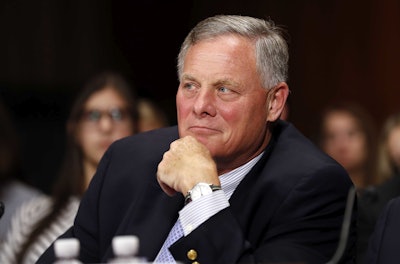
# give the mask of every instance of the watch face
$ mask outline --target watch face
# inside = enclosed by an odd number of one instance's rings
[[[195,185],[191,191],[191,199],[194,200],[198,199],[200,197],[205,195],[213,193],[212,192],[212,190],[209,184],[203,183],[197,183],[199,184]]]

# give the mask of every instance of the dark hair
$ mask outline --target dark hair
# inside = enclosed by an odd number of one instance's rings
[[[82,162],[83,158],[83,153],[81,148],[77,143],[77,134],[79,122],[86,102],[93,94],[106,88],[111,88],[118,92],[127,103],[129,116],[133,124],[134,133],[136,133],[138,128],[138,118],[136,96],[135,92],[132,87],[122,75],[112,72],[104,72],[95,76],[85,84],[83,89],[77,95],[70,109],[70,113],[67,122],[66,145],[64,158],[56,181],[53,186],[51,195],[53,200],[51,212],[40,221],[23,246],[19,254],[17,254],[17,262],[21,261],[27,249],[50,223],[55,219],[68,203],[69,199],[74,196],[79,197],[84,193],[86,189]]]

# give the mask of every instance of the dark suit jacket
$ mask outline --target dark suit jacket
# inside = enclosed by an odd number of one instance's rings
[[[197,261],[201,263],[233,263],[238,262],[249,263],[253,262],[274,263],[323,263],[332,257],[337,246],[345,208],[346,198],[352,183],[344,169],[337,163],[318,149],[296,129],[291,124],[280,121],[274,128],[273,138],[261,160],[257,163],[239,185],[230,199],[230,206],[213,216],[187,236],[178,241],[169,248],[176,259],[188,264],[187,252],[194,248],[198,254]],[[82,200],[74,225],[64,236],[75,236],[81,241],[81,259],[85,262],[105,262],[112,257],[111,240],[116,235],[132,234],[138,236],[140,240],[139,255],[147,257],[150,261],[154,259],[175,222],[184,203],[183,195],[179,194],[171,198],[162,191],[156,180],[157,165],[161,161],[163,153],[169,149],[169,144],[178,137],[177,126],[140,134],[117,141],[106,152],[90,185]],[[356,237],[355,232],[355,221],[352,221],[350,239],[344,261],[353,261],[353,250]],[[52,247],[40,258],[39,263],[50,263],[53,252]]]
[[[399,263],[400,261],[400,197],[397,197],[389,201],[380,215],[377,222],[373,233],[369,241],[368,249],[366,255],[365,259],[365,263],[373,263],[384,264]]]

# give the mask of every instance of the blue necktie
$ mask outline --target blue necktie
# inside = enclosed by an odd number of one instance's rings
[[[175,259],[173,257],[168,249],[170,245],[171,245],[184,235],[183,229],[180,223],[179,219],[178,219],[173,227],[170,232],[159,253],[154,261],[154,263],[176,263]]]

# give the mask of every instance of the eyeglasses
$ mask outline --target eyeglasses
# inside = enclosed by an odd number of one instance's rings
[[[86,110],[82,113],[81,118],[82,121],[89,124],[93,124],[94,125],[99,123],[102,118],[107,117],[115,124],[125,123],[129,120],[128,117],[128,111],[127,109],[119,108],[112,108],[114,109],[106,110],[102,110],[96,109]]]

